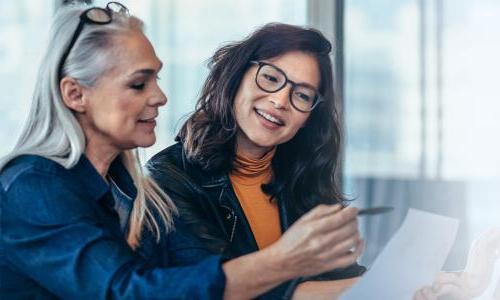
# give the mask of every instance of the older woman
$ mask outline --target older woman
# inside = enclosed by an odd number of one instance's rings
[[[253,298],[289,278],[318,273],[325,269],[324,262],[339,255],[294,239],[307,226],[297,226],[294,233],[264,254],[251,254],[226,262],[218,255],[209,255],[200,248],[193,252],[197,242],[188,235],[181,220],[177,223],[175,232],[171,231],[176,209],[169,197],[159,189],[154,181],[143,176],[135,148],[153,145],[158,108],[168,101],[156,82],[162,65],[149,41],[143,34],[141,21],[128,15],[128,10],[120,3],[110,2],[106,8],[71,7],[58,12],[52,27],[51,40],[39,72],[29,117],[15,148],[0,164],[0,189],[1,221],[0,292],[2,298],[59,298],[74,299],[135,298],[139,299],[162,298],[176,299],[231,298]],[[304,223],[327,217],[339,207],[329,207],[311,213]],[[343,255],[342,260],[326,266],[349,264],[357,254]],[[295,261],[297,268],[283,269],[285,261]],[[357,213],[353,210],[344,212],[347,221]],[[315,234],[310,229],[305,236]],[[188,247],[173,247],[182,243]]]
[[[287,283],[264,296],[281,298],[291,296],[299,280],[321,280],[325,281],[303,283],[294,295],[309,298],[323,295],[330,298],[354,282],[356,277],[362,274],[364,268],[354,263],[362,245],[356,219],[349,208],[338,211],[319,204],[338,204],[344,201],[337,187],[336,177],[337,163],[340,153],[340,128],[336,108],[330,56],[331,44],[319,31],[283,24],[268,24],[241,41],[232,43],[217,50],[211,60],[211,69],[194,112],[183,126],[178,135],[178,143],[157,154],[148,164],[151,175],[172,198],[180,210],[180,219],[214,252],[232,258],[251,253],[265,253],[293,234],[295,225],[303,225],[304,219],[314,221],[308,224],[310,228],[295,236],[294,241],[308,241],[331,254],[329,260],[324,260],[322,271],[330,271],[318,277],[309,277]],[[285,267],[289,269],[313,267],[289,260]],[[320,212],[313,218],[306,213],[315,207]],[[320,233],[307,235],[317,229]]]

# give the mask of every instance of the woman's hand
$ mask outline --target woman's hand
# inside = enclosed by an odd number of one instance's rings
[[[363,250],[363,242],[360,237],[357,219],[357,209],[350,207],[342,209],[341,205],[319,205],[303,216],[285,232],[281,238],[275,243],[268,248],[277,260],[282,262],[282,268],[290,273],[290,277],[317,275],[336,268],[346,267],[354,263]]]
[[[227,262],[223,264],[223,269],[226,274],[226,287],[224,293],[224,299],[252,299],[282,282],[298,277],[319,274],[337,268],[346,267],[354,263],[362,251],[363,245],[359,235],[357,220],[357,209],[353,208],[342,209],[340,205],[331,206],[319,205],[301,218],[283,234],[279,240],[270,246],[259,251],[245,255]]]
[[[488,231],[475,240],[469,252],[466,268],[460,272],[443,272],[439,273],[432,286],[424,287],[416,292],[414,296],[414,300],[426,300],[437,299],[444,296],[448,299],[459,300],[471,299],[481,295],[485,290],[490,282],[496,260],[500,258],[500,229],[496,228]]]

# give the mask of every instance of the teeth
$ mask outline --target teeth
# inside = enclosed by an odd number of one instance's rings
[[[283,125],[281,121],[270,115],[262,111],[258,110],[256,110],[258,114],[265,118],[267,120],[278,125]]]
[[[140,119],[142,120],[138,120],[141,122],[151,122],[155,119]]]

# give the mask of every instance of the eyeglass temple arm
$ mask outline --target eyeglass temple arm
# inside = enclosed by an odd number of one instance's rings
[[[66,61],[70,51],[73,47],[75,43],[83,28],[84,24],[83,20],[80,20],[80,21],[77,28],[74,33],[72,38],[61,59],[58,68],[58,76],[59,80],[62,79],[62,73],[63,65]]]

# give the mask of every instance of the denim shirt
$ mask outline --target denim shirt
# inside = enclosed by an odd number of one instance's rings
[[[193,245],[193,239],[184,235],[186,231],[182,222],[176,222],[176,231],[161,236],[158,243],[149,231],[145,231],[139,248],[134,252],[128,245],[125,238],[128,219],[136,193],[135,185],[118,157],[110,166],[111,188],[103,179],[84,155],[74,167],[67,169],[52,161],[35,155],[23,155],[10,162],[0,173],[0,299],[49,299],[56,298],[79,299],[221,299],[226,281],[221,266],[221,256],[210,255],[200,247]]]

